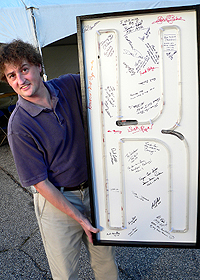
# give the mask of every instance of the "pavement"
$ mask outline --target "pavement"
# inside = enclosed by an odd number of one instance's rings
[[[35,216],[32,195],[29,189],[23,189],[20,184],[13,159],[8,145],[6,144],[0,147],[0,280],[27,279],[39,280],[44,279],[52,279]],[[159,248],[139,247],[115,247],[116,253],[116,261],[118,266],[120,279],[151,279],[156,280],[181,279],[200,279],[200,249]],[[84,245],[82,245],[79,266],[79,279],[84,280],[89,280],[94,278],[86,252]]]

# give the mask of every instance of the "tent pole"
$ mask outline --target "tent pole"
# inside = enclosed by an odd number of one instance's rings
[[[32,28],[33,26],[34,33],[36,44],[42,58],[42,62],[43,76],[43,80],[46,81],[47,81],[47,77],[43,61],[43,57],[41,47],[38,39],[37,32],[36,19],[34,13],[34,9],[38,9],[39,8],[30,7],[28,8],[23,0],[20,1],[24,4],[24,5],[26,9],[26,10],[30,10],[31,16]]]
[[[43,80],[46,81],[47,81],[47,77],[43,61],[43,57],[41,47],[38,39],[37,32],[36,19],[34,13],[34,7],[27,8],[26,6],[27,11],[28,10],[30,10],[32,23],[34,31],[35,38],[37,46],[38,49],[42,58],[42,62],[43,76]]]

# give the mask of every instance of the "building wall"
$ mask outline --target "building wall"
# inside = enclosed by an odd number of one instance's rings
[[[78,49],[77,45],[61,45],[59,46],[48,46],[43,48],[42,50],[45,69],[46,73],[48,77],[48,80],[59,76],[66,73],[78,73],[79,71],[78,53]]]

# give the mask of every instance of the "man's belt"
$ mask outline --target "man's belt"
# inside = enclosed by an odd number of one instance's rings
[[[88,181],[86,181],[77,186],[71,187],[56,187],[61,191],[71,191],[82,190],[88,187]]]

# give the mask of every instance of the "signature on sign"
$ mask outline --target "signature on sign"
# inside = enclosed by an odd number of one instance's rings
[[[166,22],[170,24],[172,24],[176,21],[184,21],[186,20],[181,17],[179,17],[172,15],[167,15],[166,17],[160,16],[158,16],[157,20],[151,23],[153,24],[158,23],[158,24],[162,24],[162,23]]]

